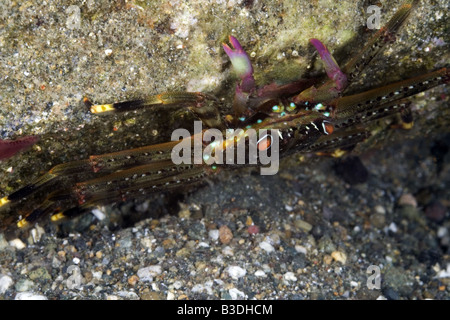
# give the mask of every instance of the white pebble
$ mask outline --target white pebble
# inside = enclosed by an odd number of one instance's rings
[[[386,214],[386,210],[383,206],[379,205],[376,205],[374,209],[376,213],[382,214]]]
[[[100,220],[100,221],[105,219],[106,217],[105,213],[102,211],[98,209],[94,209],[90,212],[99,220]]]
[[[212,239],[210,240],[217,241],[219,238],[219,231],[218,229],[214,229],[209,231],[209,237]]]
[[[175,296],[174,293],[169,291],[166,298],[168,300],[175,300]]]
[[[399,230],[398,229],[395,223],[393,222],[389,225],[388,230],[389,230],[395,233]]]
[[[210,245],[205,242],[200,242],[197,247],[198,248],[208,248],[209,246]]]
[[[274,251],[275,250],[273,246],[269,243],[265,241],[264,241],[260,243],[259,246],[261,248],[267,252],[270,253]]]
[[[297,278],[293,272],[286,272],[283,276],[283,278],[285,282],[294,281],[294,282],[297,281]]]
[[[222,254],[228,256],[232,256],[234,255],[234,251],[233,250],[230,246],[227,246],[222,249]]]
[[[6,275],[2,275],[4,276],[0,276],[0,294],[4,294],[9,287],[13,284],[13,282],[12,278]]]
[[[229,290],[229,293],[233,301],[234,300],[238,300],[245,299],[247,297],[245,293],[235,288],[233,288]]]
[[[307,248],[303,246],[299,245],[295,245],[295,250],[299,253],[301,253],[306,255],[307,253]]]
[[[238,280],[237,279],[242,277],[246,275],[246,270],[238,266],[231,266],[227,268],[227,270],[228,274],[232,277],[231,278]]]
[[[448,231],[446,227],[441,226],[441,227],[438,228],[437,235],[438,238],[442,238],[446,236],[448,233]]]
[[[48,300],[47,297],[30,292],[20,292],[15,296],[15,300]]]
[[[112,49],[106,49],[105,51],[105,55],[108,56],[110,56],[112,53]]]
[[[15,247],[15,248],[20,250],[26,247],[26,246],[20,239],[16,238],[16,239],[11,240],[9,243],[10,246]]]
[[[266,277],[266,273],[262,270],[258,269],[260,270],[258,270],[253,274],[257,277],[264,277],[262,278]]]
[[[160,265],[153,265],[151,266],[142,268],[137,271],[137,275],[140,279],[142,281],[147,281],[151,282],[155,276],[162,273],[162,269]]]
[[[80,263],[80,259],[76,257],[74,257],[72,261],[73,261],[73,263],[77,265],[78,264]]]

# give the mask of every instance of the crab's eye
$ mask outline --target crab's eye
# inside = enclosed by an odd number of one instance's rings
[[[322,127],[325,134],[327,135],[332,134],[334,130],[334,126],[329,122],[327,121],[323,121],[322,123]]]
[[[272,143],[272,139],[271,135],[267,134],[260,138],[257,143],[257,147],[259,151],[264,151],[269,149]]]

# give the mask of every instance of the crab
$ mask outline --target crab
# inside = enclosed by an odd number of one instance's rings
[[[256,86],[251,60],[236,37],[229,36],[229,44],[223,44],[223,48],[240,80],[236,86],[232,108],[233,114],[222,115],[222,103],[211,94],[196,92],[171,92],[158,94],[145,99],[106,104],[95,104],[85,97],[84,102],[92,114],[106,114],[148,108],[173,106],[187,109],[208,129],[216,129],[224,135],[231,129],[240,130],[237,134],[220,142],[202,139],[203,129],[186,137],[189,146],[200,138],[198,147],[209,155],[198,161],[179,163],[173,162],[173,152],[182,141],[177,139],[164,143],[111,153],[90,156],[88,159],[59,164],[35,181],[0,199],[0,210],[8,210],[20,218],[12,227],[22,229],[47,216],[53,221],[74,217],[91,210],[95,206],[144,197],[151,193],[172,190],[200,183],[205,177],[216,174],[222,169],[237,167],[236,163],[210,163],[208,157],[228,154],[238,143],[243,143],[245,150],[267,151],[283,157],[296,153],[310,153],[338,156],[369,137],[371,133],[364,126],[378,119],[400,113],[406,125],[411,122],[409,108],[411,103],[407,98],[418,93],[448,82],[450,76],[448,68],[444,68],[412,78],[355,94],[347,94],[347,90],[378,53],[395,40],[395,35],[409,15],[417,1],[410,1],[403,4],[385,26],[375,33],[361,50],[341,68],[325,45],[318,39],[310,39],[322,61],[327,75],[325,79],[301,79],[284,85],[270,84],[260,88]],[[259,154],[248,165],[260,166],[265,164]],[[263,130],[266,134],[251,140],[251,130]],[[7,229],[11,225],[3,225],[1,229]]]

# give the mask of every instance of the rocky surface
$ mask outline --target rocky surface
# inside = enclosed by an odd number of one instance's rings
[[[367,169],[365,178],[352,176],[352,166],[329,159],[295,156],[285,160],[276,176],[263,177],[256,171],[247,169],[225,172],[203,187],[178,194],[160,194],[144,202],[101,208],[107,218],[99,222],[92,214],[61,226],[41,223],[24,238],[8,241],[0,234],[0,299],[316,299],[449,299],[450,285],[448,186],[450,181],[448,88],[442,86],[414,98],[415,125],[412,130],[383,130],[360,151],[359,165]],[[277,79],[284,81],[322,72],[322,67],[307,40],[312,37],[320,38],[341,62],[347,59],[364,41],[371,32],[365,28],[367,2],[293,1],[209,1],[175,1],[130,1],[108,6],[93,0],[68,5],[64,1],[32,2],[2,1],[0,27],[0,103],[0,139],[6,139],[38,134],[41,140],[28,151],[0,163],[0,196],[6,195],[56,164],[100,153],[120,150],[164,140],[189,116],[185,113],[151,112],[102,117],[90,115],[81,101],[85,94],[98,103],[143,97],[167,90],[209,91],[231,102],[235,80],[220,45],[230,33],[239,38],[254,62],[256,79],[260,85]],[[422,1],[399,36],[395,45],[375,60],[367,74],[353,90],[372,87],[438,68],[448,64],[447,1],[433,1],[433,7]],[[381,273],[380,289],[370,287],[370,266],[378,267]],[[382,9],[383,17],[390,17],[400,1],[392,1]],[[343,173],[354,179],[343,179]]]

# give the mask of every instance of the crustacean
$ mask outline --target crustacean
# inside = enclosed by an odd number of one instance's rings
[[[230,129],[241,129],[239,133],[221,142],[200,139],[200,151],[209,150],[209,155],[224,155],[236,144],[243,141],[246,151],[250,149],[250,130],[266,130],[266,134],[253,142],[256,151],[275,152],[281,157],[296,153],[336,154],[338,150],[348,149],[367,138],[370,134],[363,126],[375,120],[395,114],[408,114],[410,102],[406,98],[447,82],[449,78],[449,72],[446,68],[356,94],[346,94],[346,90],[358,77],[362,71],[385,46],[395,40],[395,35],[412,10],[417,1],[410,1],[403,4],[387,24],[374,34],[363,48],[341,68],[321,41],[314,39],[310,40],[324,64],[327,77],[322,83],[317,79],[304,79],[282,85],[272,84],[259,88],[255,85],[252,66],[248,56],[237,39],[230,36],[230,46],[224,43],[223,47],[240,79],[232,105],[233,115],[221,115],[221,104],[217,98],[208,94],[195,92],[173,92],[159,94],[146,99],[108,104],[93,104],[85,97],[85,102],[93,114],[119,112],[146,108],[175,106],[189,109],[208,128],[214,128],[224,135]],[[41,177],[9,195],[0,198],[0,207],[15,213],[18,218],[17,227],[22,228],[45,216],[51,216],[52,221],[73,217],[89,210],[98,205],[142,197],[150,193],[170,190],[190,185],[202,181],[204,177],[216,173],[221,168],[234,167],[236,163],[209,163],[207,157],[190,163],[175,163],[172,158],[173,150],[181,142],[179,140],[111,153],[91,156],[87,159],[57,165]],[[250,164],[263,165],[262,159],[257,155]],[[202,130],[188,138],[201,137]],[[278,141],[277,149],[273,146]]]

